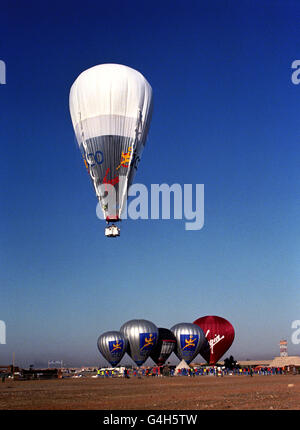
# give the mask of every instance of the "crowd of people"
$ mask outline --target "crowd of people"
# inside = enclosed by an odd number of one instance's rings
[[[245,375],[251,376],[256,375],[267,375],[284,374],[285,370],[281,368],[265,367],[258,367],[254,368],[250,367],[238,367],[231,369],[226,368],[222,367],[215,366],[211,367],[204,367],[185,369],[178,369],[178,375],[187,376],[213,376],[238,375],[240,376]]]
[[[166,366],[145,367],[135,368],[109,369],[99,369],[97,373],[99,377],[113,377],[122,376],[126,378],[133,377],[142,377],[183,376],[193,377],[200,376],[209,376],[222,377],[228,375],[246,376],[263,375],[282,375],[290,372],[290,369],[277,368],[273,367],[237,367],[230,369],[219,366],[204,366],[184,368],[178,368],[177,370],[175,366],[164,365]]]

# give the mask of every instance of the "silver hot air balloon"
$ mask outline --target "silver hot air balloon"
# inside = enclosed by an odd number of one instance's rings
[[[112,366],[116,366],[120,361],[123,357],[126,351],[126,340],[121,332],[115,331],[109,331],[100,335],[97,342],[97,345],[100,352],[104,357]]]
[[[156,345],[158,337],[158,329],[155,324],[147,320],[139,319],[135,319],[124,323],[120,329],[120,331],[126,339],[128,345],[127,352],[133,360],[139,366],[143,364],[150,355],[151,351],[153,350]]]
[[[173,333],[176,339],[177,343],[175,352],[180,360],[184,359],[188,364],[196,357],[205,341],[205,336],[203,331],[200,327],[195,324],[191,323],[180,323],[175,325],[170,329]]]
[[[128,187],[132,184],[146,141],[152,114],[152,89],[150,85],[141,73],[127,66],[118,64],[102,64],[90,68],[82,72],[77,78],[71,87],[69,100],[70,110],[73,126],[86,168],[91,179],[104,217],[108,223],[120,221],[127,198]],[[114,237],[119,235],[119,230],[114,224],[106,228],[105,232],[106,236]]]

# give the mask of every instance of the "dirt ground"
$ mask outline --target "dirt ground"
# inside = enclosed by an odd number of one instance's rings
[[[138,379],[133,377],[129,379],[117,378],[86,378],[76,379],[70,378],[53,380],[17,381],[8,380],[4,383],[0,383],[0,410],[153,410],[224,410],[251,409],[259,410],[300,409],[300,375],[288,375],[258,376],[233,376],[215,377],[211,376],[157,378],[151,377]]]

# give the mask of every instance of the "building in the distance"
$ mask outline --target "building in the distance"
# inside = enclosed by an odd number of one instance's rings
[[[283,368],[289,371],[291,371],[294,369],[300,369],[300,357],[298,356],[278,356],[280,357],[275,357],[270,363],[270,367],[275,367]]]
[[[288,340],[281,340],[279,344],[280,348],[280,357],[286,357],[288,356],[287,341]]]

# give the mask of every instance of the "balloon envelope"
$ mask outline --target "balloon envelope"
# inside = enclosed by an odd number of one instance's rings
[[[157,365],[161,365],[165,363],[168,358],[175,349],[176,347],[176,339],[173,333],[169,329],[165,328],[158,328],[158,339],[157,343],[155,347],[152,351],[150,355],[152,359]]]
[[[194,321],[194,323],[201,327],[204,333],[206,340],[205,346],[201,349],[200,353],[206,361],[210,364],[216,364],[219,360],[225,353],[229,349],[233,342],[235,334],[234,329],[231,323],[225,319],[221,317],[217,316],[204,316]]]
[[[83,156],[84,163],[90,176],[104,216],[108,220],[114,220],[121,217],[121,213],[127,198],[127,191],[133,180],[142,154],[150,124],[152,111],[152,88],[141,73],[127,66],[116,64],[101,64],[86,70],[80,74],[71,87],[69,100],[70,112],[77,141]],[[106,199],[110,186],[114,188],[116,200],[112,207]]]
[[[176,339],[177,343],[176,349],[175,353],[181,361],[183,358],[188,364],[196,357],[200,350],[203,344],[205,339],[204,334],[202,330],[198,325],[190,323],[181,323],[174,325],[171,329]]]
[[[141,319],[134,319],[136,320],[131,320],[123,324],[120,330],[126,340],[128,345],[127,352],[133,360],[139,366],[145,362],[156,345],[158,336],[158,329],[155,324],[150,321]]]
[[[116,331],[111,331],[103,333],[99,337],[97,343],[98,348],[100,352],[104,357],[112,366],[116,366],[125,354],[126,350],[126,341],[124,337],[120,332]]]

